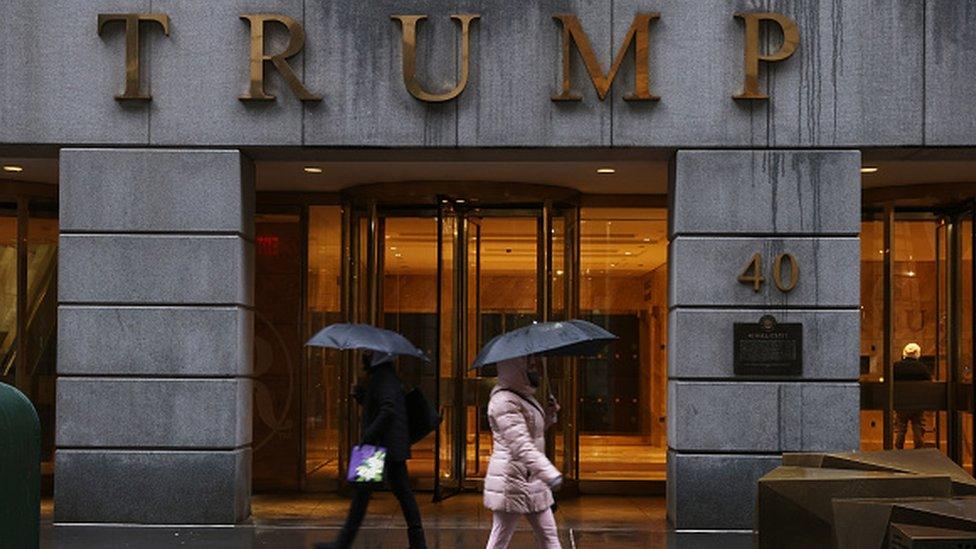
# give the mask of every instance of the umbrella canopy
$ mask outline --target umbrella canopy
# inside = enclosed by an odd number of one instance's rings
[[[537,323],[497,336],[484,346],[471,367],[476,368],[514,358],[531,355],[554,356],[585,356],[595,354],[601,350],[604,346],[618,338],[613,334],[594,324],[580,319],[574,319],[565,321]]]
[[[429,362],[424,352],[415,346],[403,336],[395,332],[364,324],[338,323],[328,326],[317,333],[308,341],[306,345],[347,350],[355,349],[371,351],[388,355],[412,356]]]

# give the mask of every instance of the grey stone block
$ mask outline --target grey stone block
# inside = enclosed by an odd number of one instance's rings
[[[859,375],[860,333],[859,329],[860,313],[856,310],[805,310],[785,309],[771,310],[749,309],[731,311],[723,309],[678,309],[670,310],[668,324],[669,336],[668,358],[670,378],[716,378],[734,378],[733,359],[734,344],[733,335],[734,322],[757,323],[763,315],[771,314],[781,323],[802,323],[803,343],[803,364],[802,379],[815,380],[857,380]]]
[[[76,523],[109,522],[113,523],[170,524],[234,524],[244,521],[250,514],[251,448],[244,448],[231,451],[149,451],[127,450],[56,450],[55,522]]]
[[[672,198],[671,223],[673,234],[730,233],[752,233],[803,234],[822,233],[858,235],[860,231],[860,153],[855,151],[678,151],[675,160],[675,182]]]
[[[176,379],[84,377],[80,378],[62,376],[57,380],[56,441],[59,447],[76,447],[155,448],[159,447],[225,449],[235,448],[250,444],[252,433],[252,381],[248,378],[200,379]]]
[[[614,85],[613,100],[613,146],[766,146],[768,102],[744,102],[731,99],[742,85],[742,68],[743,36],[742,25],[731,16],[735,11],[753,11],[749,2],[721,0],[614,0],[613,5],[613,36],[611,42],[618,48],[637,12],[661,12],[661,19],[652,25],[650,33],[650,72],[652,92],[662,97],[657,103],[636,103],[623,100],[623,95],[633,88],[633,52],[629,54]],[[609,67],[609,58],[604,59],[604,68]],[[575,72],[581,80],[586,73]]]
[[[253,304],[253,245],[238,236],[144,235],[61,235],[59,254],[59,300],[64,303],[96,302],[162,304]]]
[[[925,124],[925,143],[931,145],[972,145],[976,132],[976,103],[972,99],[976,94],[976,80],[972,76],[976,70],[976,57],[973,53],[974,36],[973,31],[974,7],[970,2],[930,1],[925,3],[925,69],[926,84],[924,102]]]
[[[778,0],[769,3],[769,10],[789,16],[797,22],[800,33],[800,44],[795,54],[786,61],[770,64],[766,78],[770,111],[769,146],[906,145],[921,143],[923,120],[929,116],[922,106],[929,91],[923,81],[923,37],[924,5],[931,3],[896,0],[869,0],[834,2],[808,2],[801,0]]]
[[[253,312],[241,307],[215,307],[75,306],[61,305],[58,314],[58,374],[63,375],[132,375],[209,376],[251,376],[253,358]]]
[[[860,391],[858,383],[700,382],[670,380],[668,402],[668,439],[670,448],[680,451],[778,452],[787,451],[850,451],[859,447],[859,419]]]
[[[669,265],[670,307],[723,305],[784,307],[857,307],[860,303],[860,247],[858,238],[761,238],[687,237],[679,236],[670,242]],[[781,292],[774,283],[773,267],[776,256],[788,253],[794,256],[798,264],[799,281],[790,293]],[[750,263],[755,253],[761,253],[765,282],[758,293],[754,291],[753,285],[739,282],[738,277]],[[788,261],[783,260],[783,283],[788,285],[790,272]]]
[[[460,0],[457,7],[462,12],[481,13],[482,20],[473,36],[471,55],[472,62],[471,85],[458,100],[457,136],[459,146],[610,146],[612,141],[613,96],[620,96],[627,92],[623,82],[616,82],[604,102],[600,102],[579,54],[574,48],[572,66],[573,90],[582,95],[583,100],[574,102],[553,102],[550,97],[559,93],[562,80],[562,30],[552,16],[559,13],[572,13],[578,17],[604,70],[609,67],[622,37],[612,41],[613,2],[606,0],[544,0],[532,2],[513,2],[506,0]],[[631,61],[621,67],[621,73],[634,70]]]
[[[246,205],[253,199],[253,179],[243,175],[250,160],[235,150],[72,149],[62,149],[60,166],[60,228],[62,232],[81,231],[233,231],[248,235],[253,235],[253,220]]]
[[[120,22],[107,27],[102,37],[97,34],[97,14],[102,13],[150,12],[149,0],[101,0],[97,2],[80,2],[72,0],[51,0],[42,2],[3,2],[0,6],[0,47],[4,53],[0,61],[0,69],[5,76],[0,84],[0,141],[11,143],[98,143],[143,144],[148,140],[149,110],[144,103],[118,102],[113,97],[123,91],[125,74],[124,32]],[[147,26],[142,43],[146,48],[166,39],[158,27],[150,30]],[[147,86],[153,72],[150,63],[145,63],[143,76]]]
[[[754,529],[758,479],[780,464],[780,457],[768,455],[688,454],[668,451],[667,509],[669,521],[678,530],[747,529]]]
[[[154,76],[150,142],[155,145],[298,145],[302,144],[303,106],[271,63],[265,63],[266,90],[277,97],[277,101],[243,102],[237,98],[248,90],[250,74],[249,69],[250,28],[247,22],[240,19],[242,14],[269,13],[287,15],[302,23],[304,3],[300,0],[277,0],[271,3],[248,0],[210,0],[206,2],[187,2],[175,0],[152,0],[152,10],[169,13],[174,24],[170,38],[153,49],[152,56]],[[269,24],[265,29],[265,51],[270,54],[284,51],[288,43],[287,31],[283,25]],[[299,78],[303,79],[305,63],[302,52],[288,60]],[[305,51],[324,47],[322,36],[309,33]]]
[[[399,23],[389,17],[396,14],[426,14],[429,18],[418,25],[417,73],[426,90],[439,94],[450,90],[457,81],[460,39],[458,25],[448,17],[461,12],[455,1],[433,0],[414,5],[392,0],[373,0],[368,2],[305,2],[305,26],[309,37],[305,51],[307,87],[325,97],[321,103],[305,105],[305,145],[413,146],[453,146],[457,144],[456,133],[457,102],[425,103],[413,98],[405,88],[402,77],[401,36]],[[482,85],[477,73],[473,71],[465,94]],[[482,21],[473,24],[472,43],[478,42]],[[497,26],[505,21],[492,21]]]

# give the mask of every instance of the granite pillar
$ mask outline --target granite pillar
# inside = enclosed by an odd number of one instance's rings
[[[253,314],[253,164],[237,150],[62,149],[60,160],[60,218],[58,355],[55,510],[55,522],[234,524],[250,515],[250,493]]]
[[[859,405],[858,370],[859,306],[860,152],[852,151],[750,150],[704,151],[677,151],[671,185],[668,440],[668,517],[677,529],[753,529],[758,478],[777,466],[783,451],[849,451],[859,447]],[[763,315],[773,315],[778,322],[802,325],[802,371],[797,375],[736,375],[733,361],[734,323],[757,323]],[[738,280],[757,255],[764,279],[759,286]],[[783,266],[778,286],[775,281],[776,258],[788,254],[795,258],[798,271]]]

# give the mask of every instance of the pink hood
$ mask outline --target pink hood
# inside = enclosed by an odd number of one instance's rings
[[[497,369],[498,373],[496,385],[501,388],[515,391],[523,395],[530,396],[535,394],[535,388],[530,385],[527,374],[528,361],[527,357],[521,357],[497,363]]]

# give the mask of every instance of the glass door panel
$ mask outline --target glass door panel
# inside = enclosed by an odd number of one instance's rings
[[[974,239],[973,210],[971,204],[957,219],[960,243],[959,255],[958,338],[959,352],[955,377],[956,387],[954,398],[955,412],[957,416],[957,441],[960,464],[969,472],[973,473],[973,446],[974,438],[973,405],[974,314],[974,270],[976,266],[973,253]]]
[[[891,355],[894,365],[895,400],[892,420],[895,449],[937,446],[936,428],[938,412],[942,408],[946,390],[944,382],[934,382],[937,369],[938,314],[937,237],[938,221],[930,217],[926,219],[900,219],[896,218],[894,234],[892,279],[893,283],[893,330]],[[919,347],[921,367],[918,372],[913,371],[913,358],[904,354],[915,346]]]
[[[340,442],[342,438],[344,414],[343,409],[348,397],[347,380],[342,361],[342,353],[332,349],[309,346],[305,348],[306,356],[305,389],[305,487],[317,488],[334,487],[340,477]],[[343,320],[341,276],[342,258],[342,212],[338,206],[310,206],[308,214],[308,250],[306,290],[306,340],[323,327]]]
[[[302,323],[302,302],[303,239],[300,215],[296,213],[260,213],[256,216],[255,253],[254,362],[253,465],[253,484],[256,489],[298,489],[306,469],[302,459],[301,373],[303,342]]]
[[[436,217],[403,217],[390,213],[380,217],[381,231],[379,238],[381,244],[383,327],[400,333],[432,358],[436,357],[438,337],[437,326],[437,268],[436,255],[430,252],[437,247],[438,235]],[[436,433],[432,433],[412,447],[408,467],[418,487],[430,489],[433,484]],[[414,359],[399,359],[398,371],[406,391],[418,386],[433,402],[438,376],[434,365]]]
[[[444,204],[438,213],[438,244],[436,253],[438,266],[438,344],[437,369],[439,377],[438,388],[442,422],[438,431],[437,445],[437,463],[435,483],[435,499],[442,499],[460,492],[463,487],[461,453],[464,429],[463,407],[458,406],[456,377],[455,373],[461,356],[458,352],[455,336],[461,323],[458,318],[456,290],[458,274],[457,258],[458,217],[452,206]]]
[[[667,211],[662,209],[614,208],[586,208],[581,211],[580,232],[580,317],[601,326],[618,335],[620,339],[599,355],[581,359],[579,369],[579,472],[581,480],[661,480],[665,478],[666,452],[665,422],[667,375],[666,339],[667,329]]]
[[[558,321],[578,317],[576,282],[578,278],[578,269],[574,259],[578,243],[578,208],[561,209],[551,208],[550,216],[551,222],[551,264],[547,270],[550,287],[551,305],[550,320]],[[557,424],[551,428],[553,464],[563,472],[566,483],[564,490],[569,493],[578,479],[577,460],[577,443],[575,427],[577,417],[576,392],[578,360],[568,357],[556,357],[546,360],[548,390],[561,406]]]

